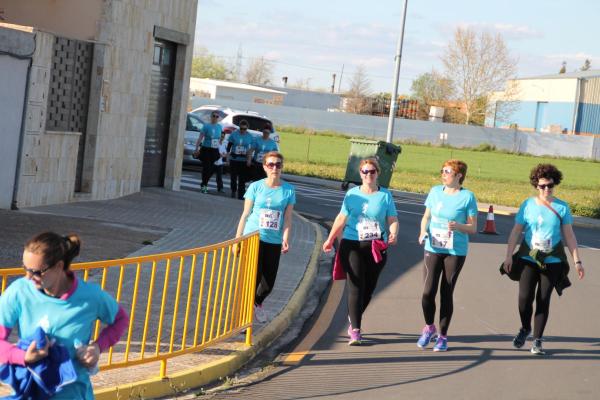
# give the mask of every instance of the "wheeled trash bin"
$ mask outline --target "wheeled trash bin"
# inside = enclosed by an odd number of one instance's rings
[[[341,186],[343,190],[347,190],[351,182],[357,185],[363,184],[359,172],[359,165],[361,160],[368,157],[373,157],[378,160],[381,169],[378,180],[379,185],[386,188],[389,186],[393,172],[395,168],[397,158],[401,151],[401,146],[383,141],[379,141],[364,139],[350,139],[351,144],[345,176]]]

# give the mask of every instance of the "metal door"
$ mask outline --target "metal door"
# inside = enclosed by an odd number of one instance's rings
[[[166,158],[170,124],[173,87],[174,65],[176,45],[165,41],[155,40],[151,77],[145,144],[141,186],[163,186],[164,182]]]
[[[540,132],[542,128],[546,125],[547,125],[546,113],[547,107],[548,102],[538,102],[537,105],[535,124],[535,131]]]

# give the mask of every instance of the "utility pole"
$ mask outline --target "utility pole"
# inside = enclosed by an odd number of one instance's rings
[[[342,66],[339,82],[338,85],[338,94],[341,90],[341,86],[342,80],[344,69],[344,63]]]
[[[335,87],[336,75],[334,72],[332,76],[333,80],[331,87],[331,93],[334,93]]]
[[[395,75],[389,114],[386,140],[389,144],[392,142],[394,123],[398,108],[397,100],[398,96],[398,86],[400,71],[401,59],[403,43],[404,31],[407,7],[408,0],[404,0],[403,9],[402,20],[399,39],[398,38],[395,60]]]

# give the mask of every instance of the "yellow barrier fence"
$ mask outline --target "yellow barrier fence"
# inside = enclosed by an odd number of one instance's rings
[[[209,246],[181,251],[146,256],[94,262],[73,264],[71,268],[81,280],[97,282],[105,290],[113,295],[129,314],[130,322],[126,336],[101,357],[100,371],[160,361],[160,377],[165,378],[167,369],[167,359],[181,355],[198,351],[245,331],[246,344],[251,346],[252,323],[259,239],[258,232],[250,235]],[[23,268],[0,269],[1,291],[3,292],[10,282],[24,274]],[[101,327],[98,320],[95,327],[94,339],[98,337]]]

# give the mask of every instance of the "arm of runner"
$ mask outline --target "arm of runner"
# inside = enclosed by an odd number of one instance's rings
[[[418,239],[419,244],[423,244],[424,240],[427,235],[427,228],[429,224],[429,222],[431,218],[431,212],[429,207],[427,207],[425,211],[421,220],[420,227],[420,231]]]
[[[512,256],[514,252],[515,248],[523,230],[523,225],[516,223],[515,224],[510,234],[508,239],[506,255],[504,263],[504,270],[509,273],[511,269],[512,265]]]
[[[466,224],[461,224],[454,221],[450,221],[448,225],[449,230],[454,231],[454,230],[465,233],[470,234],[475,234],[477,231],[477,216],[468,216]]]
[[[247,219],[250,214],[253,207],[253,200],[245,199],[243,211],[239,221],[238,226],[236,233],[236,238],[241,237],[244,230]],[[233,245],[233,250],[236,255],[238,251],[238,247],[237,243]]]
[[[571,224],[562,225],[562,233],[568,248],[570,252],[575,263],[576,270],[578,274],[579,280],[583,279],[585,273],[581,259],[578,252],[578,246],[576,238]]]
[[[387,221],[389,228],[388,241],[388,245],[395,245],[397,242],[397,236],[399,224],[398,222],[398,218],[395,216],[389,216],[388,218],[387,216]]]
[[[291,204],[286,207],[284,217],[283,235],[282,240],[282,245],[281,252],[285,254],[289,249],[289,234],[291,230],[292,220],[293,214],[293,205]]]
[[[346,223],[348,216],[342,213],[339,213],[336,218],[334,222],[328,237],[323,244],[322,251],[328,252],[332,251],[334,242],[337,237],[341,234],[344,227]]]

